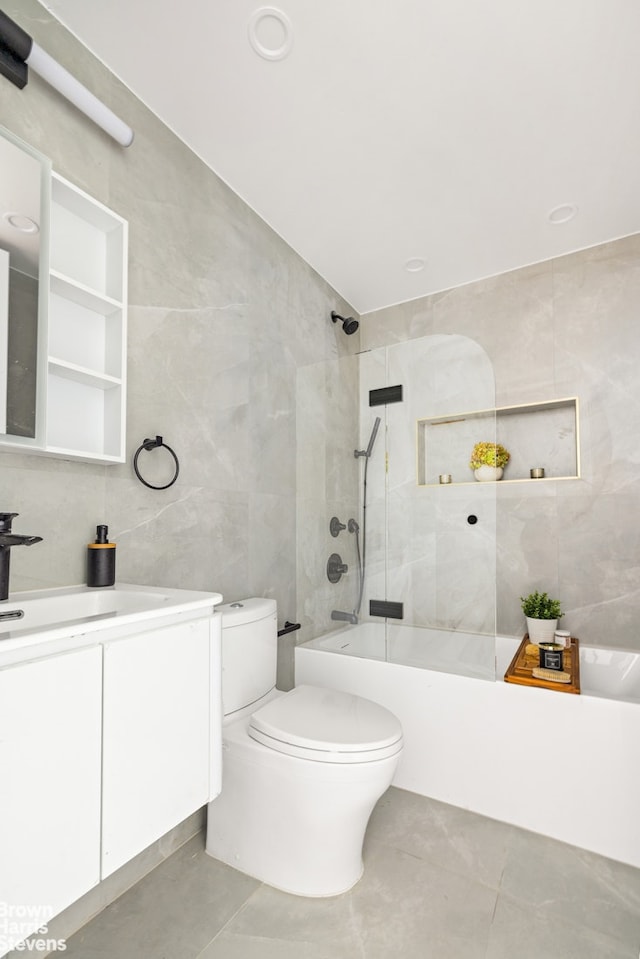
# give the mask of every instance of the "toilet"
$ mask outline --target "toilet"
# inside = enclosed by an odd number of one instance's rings
[[[374,805],[391,783],[404,742],[400,722],[389,710],[366,699],[340,691],[305,685],[284,693],[275,689],[277,644],[277,609],[275,600],[255,598],[217,607],[222,613],[223,766],[221,795],[208,805],[206,851],[215,858],[285,892],[308,897],[334,896],[351,888],[363,874],[362,847],[366,827]]]

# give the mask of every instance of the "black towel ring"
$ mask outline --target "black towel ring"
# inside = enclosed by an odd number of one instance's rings
[[[145,439],[134,455],[133,465],[135,473],[140,482],[151,489],[160,490],[166,489],[173,485],[177,479],[179,474],[179,462],[176,454],[173,449],[163,442],[162,436],[156,436],[155,439]],[[164,447],[172,455],[175,465],[175,472],[173,477],[167,484],[160,486],[156,486],[146,481],[141,475],[138,468],[138,458],[142,450],[150,451],[159,447]]]

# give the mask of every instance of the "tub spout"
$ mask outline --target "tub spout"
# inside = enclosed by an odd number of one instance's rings
[[[344,621],[354,625],[358,625],[358,618],[355,612],[348,612],[337,610],[331,610],[331,619],[337,621]]]

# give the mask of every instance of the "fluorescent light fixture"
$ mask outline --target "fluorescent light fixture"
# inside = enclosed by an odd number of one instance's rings
[[[130,146],[134,137],[133,131],[96,97],[63,67],[34,42],[30,54],[25,62],[44,80],[98,125],[123,147]]]
[[[4,13],[0,10],[0,73],[21,89],[28,83],[28,66],[51,86],[106,132],[124,148],[133,142],[134,134],[132,129],[121,120],[107,107],[63,67],[34,42],[32,38]]]

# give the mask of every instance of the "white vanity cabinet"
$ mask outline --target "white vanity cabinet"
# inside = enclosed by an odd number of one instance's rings
[[[222,737],[221,654],[221,615],[213,610],[223,597],[219,594],[118,584],[113,590],[72,587],[14,595],[3,612],[22,611],[21,620],[0,622],[0,957],[112,873],[218,795],[221,787]]]
[[[210,701],[210,675],[220,674],[219,659],[215,669],[211,669],[210,656],[211,647],[210,626],[215,620],[199,619],[104,644],[103,813],[102,877],[107,876],[207,802],[210,794],[210,744],[213,738],[217,749],[217,734],[210,722],[213,705]]]
[[[125,461],[126,371],[127,221],[58,175],[52,173],[47,356],[45,448],[50,454],[108,463]]]
[[[94,646],[0,669],[0,899],[4,912],[1,927],[0,955],[6,954],[8,938],[22,939],[98,883],[100,876],[100,807],[102,648]]]

